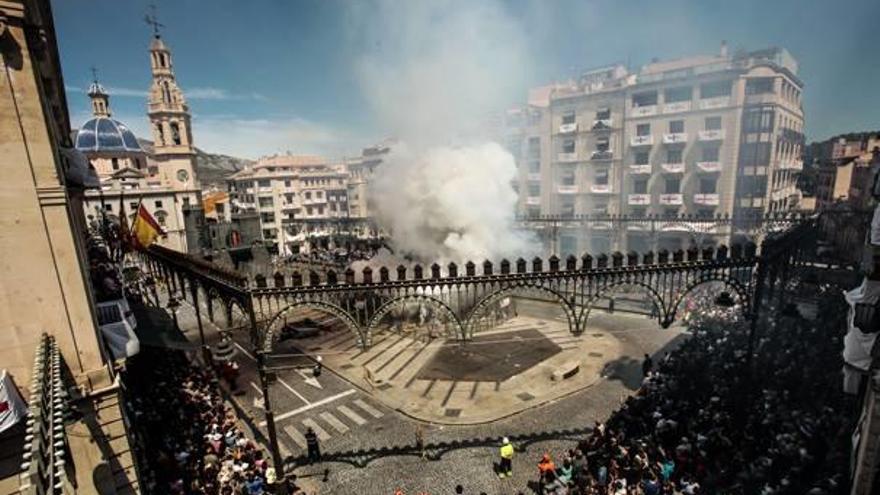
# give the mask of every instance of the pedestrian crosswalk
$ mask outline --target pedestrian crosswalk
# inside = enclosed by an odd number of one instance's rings
[[[298,420],[284,426],[282,430],[292,442],[301,449],[307,449],[305,434],[310,427],[321,442],[326,442],[337,436],[348,434],[352,429],[366,425],[372,420],[383,418],[384,413],[375,406],[362,399],[356,399],[346,404],[342,404],[321,412],[316,416]]]

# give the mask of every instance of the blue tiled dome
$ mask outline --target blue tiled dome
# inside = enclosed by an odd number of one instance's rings
[[[95,117],[85,122],[78,131],[74,147],[82,151],[102,151],[143,152],[134,134],[123,123],[108,117]]]

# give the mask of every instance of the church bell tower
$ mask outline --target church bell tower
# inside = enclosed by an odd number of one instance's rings
[[[173,70],[171,53],[159,34],[159,24],[154,15],[147,17],[147,23],[153,26],[154,36],[149,48],[152,77],[152,81],[148,98],[148,113],[154,141],[154,158],[163,182],[177,189],[195,189],[199,187],[195,169],[196,154],[193,145],[190,113],[182,92],[177,84]]]

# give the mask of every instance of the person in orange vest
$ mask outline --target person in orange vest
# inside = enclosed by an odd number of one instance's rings
[[[541,460],[538,464],[539,474],[539,482],[542,493],[544,486],[544,481],[548,472],[555,472],[555,465],[550,457],[549,453],[544,453]]]

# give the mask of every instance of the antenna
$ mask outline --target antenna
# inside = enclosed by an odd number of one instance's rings
[[[154,35],[156,38],[160,38],[159,27],[166,27],[157,21],[156,8],[155,4],[149,4],[150,13],[146,14],[144,20],[148,25],[152,26]]]

